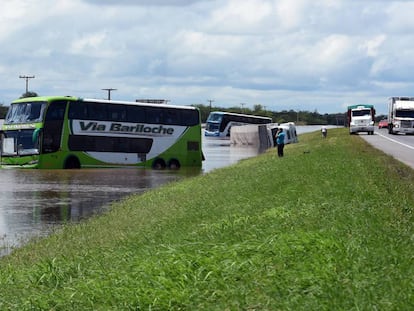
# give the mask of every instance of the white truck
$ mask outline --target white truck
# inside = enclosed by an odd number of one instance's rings
[[[396,134],[401,133],[410,134],[414,134],[414,97],[390,97],[388,104],[388,130],[389,134]]]
[[[370,135],[373,135],[374,131],[375,114],[375,110],[373,105],[363,104],[361,105],[356,105],[348,106],[347,114],[348,120],[349,133],[354,134],[360,132],[366,132]]]

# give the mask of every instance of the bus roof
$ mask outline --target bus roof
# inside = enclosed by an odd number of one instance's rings
[[[198,108],[191,106],[178,105],[162,104],[156,104],[146,103],[131,101],[127,101],[107,100],[101,99],[83,98],[72,96],[39,96],[37,97],[28,97],[15,100],[11,103],[19,103],[31,101],[31,102],[36,101],[64,100],[77,101],[91,102],[100,103],[118,104],[129,105],[137,105],[151,107],[173,108],[182,109],[197,110]]]
[[[223,114],[238,116],[244,116],[256,118],[268,119],[272,120],[271,119],[270,117],[262,116],[253,115],[247,114],[234,113],[230,112],[217,111],[213,111],[209,113],[212,114],[218,114],[225,115]]]
[[[12,101],[12,103],[28,102],[29,100],[30,102],[37,101],[48,101],[53,99],[72,100],[74,101],[79,99],[77,97],[69,96],[38,96],[34,97],[26,97],[17,99]]]
[[[191,106],[180,105],[166,104],[157,104],[149,103],[125,101],[111,100],[96,99],[86,98],[84,99],[80,98],[78,99],[87,102],[92,102],[116,104],[132,105],[136,105],[152,107],[172,108],[183,109],[197,110],[198,108]]]
[[[414,101],[414,97],[410,97],[404,96],[402,97],[391,97],[388,99],[395,101]]]

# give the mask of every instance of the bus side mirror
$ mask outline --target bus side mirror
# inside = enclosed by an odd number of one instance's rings
[[[34,143],[38,140],[40,132],[42,131],[40,130],[42,129],[38,128],[34,130],[32,137],[32,143]]]

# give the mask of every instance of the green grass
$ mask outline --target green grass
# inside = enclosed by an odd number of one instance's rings
[[[414,233],[413,218],[414,196],[414,175],[411,169],[368,145],[357,136],[349,135],[346,129],[330,130],[328,139],[320,139],[320,132],[301,135],[299,144],[285,146],[285,158],[278,158],[275,148],[259,156],[207,174],[167,185],[139,196],[134,196],[114,205],[110,212],[77,225],[69,225],[47,238],[35,241],[0,260],[0,310],[11,310],[414,310]]]

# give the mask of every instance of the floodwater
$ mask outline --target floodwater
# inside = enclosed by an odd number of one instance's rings
[[[88,217],[99,214],[107,210],[111,203],[132,194],[137,194],[173,181],[205,173],[215,169],[233,164],[242,159],[255,156],[260,152],[256,147],[240,147],[230,146],[229,140],[203,137],[203,151],[206,158],[201,169],[181,169],[177,171],[158,171],[147,169],[102,169],[68,170],[18,170],[4,169],[0,171],[0,256],[8,254],[14,247],[18,247],[27,242],[30,238],[47,235],[56,227],[66,223],[77,222]],[[298,134],[311,130],[311,127],[297,127]]]

